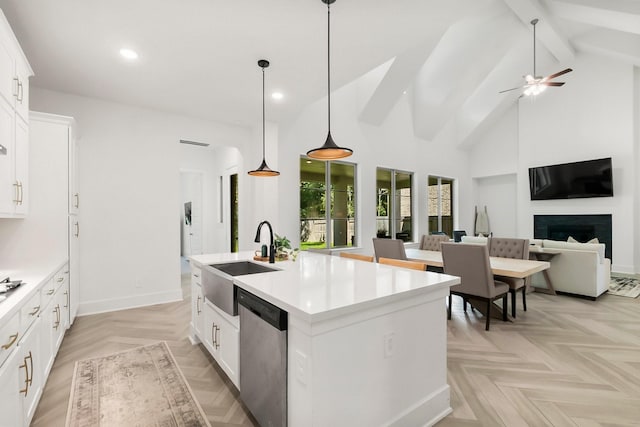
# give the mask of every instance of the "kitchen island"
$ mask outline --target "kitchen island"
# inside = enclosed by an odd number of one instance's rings
[[[289,426],[328,426],[381,425],[414,426],[431,425],[451,412],[447,379],[446,352],[446,312],[445,299],[451,286],[459,283],[459,278],[441,274],[411,270],[314,253],[302,252],[295,261],[284,261],[268,265],[280,271],[234,277],[233,284],[288,312],[288,340],[287,417]],[[253,252],[234,253],[191,256],[192,265],[197,269],[209,264],[253,259]],[[192,324],[192,338],[197,342],[200,337]]]

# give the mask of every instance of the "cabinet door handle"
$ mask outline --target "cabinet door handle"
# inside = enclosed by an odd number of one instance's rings
[[[19,369],[24,368],[25,372],[25,388],[20,390],[19,392],[25,394],[25,399],[28,394],[29,384],[29,372],[27,362],[27,357],[23,357],[23,364],[19,365]]]
[[[65,291],[64,294],[66,297],[66,304],[62,306],[64,307],[62,308],[68,308],[69,304],[69,295],[68,291]]]
[[[199,278],[200,276],[199,275],[194,273],[193,275],[195,278]]]
[[[9,336],[9,342],[8,342],[0,347],[4,350],[10,349],[9,348],[16,342],[18,335],[17,331],[15,334]]]
[[[17,181],[18,183],[18,205],[22,205],[23,203],[23,185],[21,181]]]
[[[54,289],[50,289],[47,293],[46,295],[51,296],[49,295],[53,295],[55,291]]]
[[[64,281],[64,277],[59,277],[58,279],[57,277],[57,282],[59,283]]]
[[[13,95],[17,100],[19,93],[19,85],[20,85],[18,76],[13,78],[14,86],[14,91]]]
[[[216,327],[214,322],[212,322],[212,342],[215,349],[216,347],[216,337],[215,330],[216,332]]]
[[[57,331],[59,323],[57,320],[53,322],[53,324],[52,328]],[[56,320],[57,318],[57,307],[55,307],[52,312],[52,313],[56,314]]]
[[[40,309],[40,305],[39,305],[35,307],[34,307],[32,312],[29,313],[30,316],[36,316]]]
[[[75,193],[74,195],[75,201],[74,206],[75,208],[79,208],[79,193]]]
[[[32,353],[33,352],[29,351],[29,356],[26,356],[29,358],[30,364],[30,369],[29,369],[31,374],[28,380],[28,382],[29,388],[32,384],[33,376],[33,360]],[[26,364],[26,359],[25,362]]]
[[[200,304],[201,296],[198,296],[196,302],[196,310],[197,314],[200,314],[201,312],[200,308]]]
[[[215,326],[215,335],[216,337],[214,345],[217,350],[220,346],[219,338],[219,334],[220,328],[217,326]]]
[[[76,230],[75,237],[79,237],[79,224],[80,223],[76,222],[75,223]]]
[[[19,205],[20,201],[20,194],[19,183],[17,180],[13,185],[15,188],[15,199],[12,201],[17,205]]]
[[[18,80],[18,92],[17,101],[21,103],[22,105],[23,97],[23,84],[22,82]]]

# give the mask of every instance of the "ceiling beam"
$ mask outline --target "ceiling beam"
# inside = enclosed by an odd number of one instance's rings
[[[551,13],[565,19],[597,26],[614,30],[636,34],[640,34],[640,2],[624,0],[557,0],[547,3]]]
[[[590,53],[625,62],[640,67],[640,35],[606,29],[599,29],[588,33],[574,39],[574,43],[579,50]]]
[[[369,99],[365,104],[360,114],[359,119],[364,122],[374,125],[381,125],[389,113],[412,82],[422,66],[438,43],[445,31],[445,27],[441,28],[431,27],[429,35],[424,42],[413,48],[409,49],[396,57],[394,59]]]
[[[413,119],[415,136],[432,141],[449,120],[481,83],[510,48],[514,34],[524,33],[519,22],[505,6],[504,9],[462,20],[451,26],[423,67],[416,79],[413,94]],[[486,31],[487,27],[494,30]]]
[[[526,26],[531,30],[531,20],[538,18],[539,21],[536,27],[536,34],[537,38],[552,54],[561,63],[573,61],[575,54],[574,50],[568,40],[558,29],[553,22],[550,16],[542,6],[538,0],[503,0]]]

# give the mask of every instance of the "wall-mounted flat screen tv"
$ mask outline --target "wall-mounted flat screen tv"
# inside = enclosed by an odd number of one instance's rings
[[[529,168],[529,177],[531,200],[570,199],[574,198],[613,197],[612,166],[611,158],[591,160],[546,166]]]

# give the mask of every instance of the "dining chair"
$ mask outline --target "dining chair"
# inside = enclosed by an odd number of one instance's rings
[[[374,253],[377,261],[382,257],[403,260],[407,260],[404,244],[402,240],[392,239],[377,238],[373,238]]]
[[[340,252],[340,257],[364,261],[369,262],[373,262],[375,258],[371,255],[365,255],[353,253],[345,252]]]
[[[486,302],[486,321],[485,330],[489,330],[491,314],[491,309],[495,300],[502,299],[502,320],[507,321],[507,297],[510,287],[505,283],[494,279],[490,265],[488,247],[484,245],[467,245],[456,243],[441,243],[444,273],[460,277],[461,283],[451,287],[448,302],[448,319],[451,319],[452,305],[452,295],[457,295],[463,298],[464,307],[466,312],[466,303],[469,298],[478,299]]]
[[[529,239],[503,238],[492,237],[488,242],[490,257],[496,257],[529,260]],[[511,313],[512,317],[516,318],[516,292],[521,289],[523,306],[524,311],[526,311],[526,291],[528,279],[499,276],[495,276],[495,279],[500,281],[509,285],[509,291],[511,295]]]
[[[423,235],[421,240],[420,249],[423,250],[440,251],[440,244],[443,242],[447,242],[451,239],[448,235],[444,234],[440,234],[436,235]]]
[[[427,269],[427,264],[423,262],[414,261],[408,260],[403,260],[393,259],[381,257],[378,261],[378,263],[388,265],[400,267],[417,270],[426,271]]]

